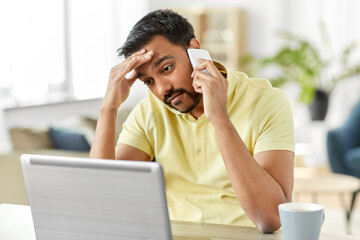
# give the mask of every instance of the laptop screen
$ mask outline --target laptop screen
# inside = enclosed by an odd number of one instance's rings
[[[35,155],[22,155],[21,158],[25,180],[31,207],[37,240],[80,239],[172,239],[168,214],[163,173],[161,165],[155,162],[143,162],[108,160]]]

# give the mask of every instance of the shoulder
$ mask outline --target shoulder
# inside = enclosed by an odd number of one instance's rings
[[[272,88],[272,86],[269,80],[268,79],[260,78],[252,78],[248,77],[246,73],[238,71],[228,71],[228,79],[229,83],[233,83],[235,85],[239,87],[239,86],[251,88],[267,90]]]
[[[262,78],[249,78],[245,73],[236,71],[228,71],[229,90],[228,95],[229,99],[228,106],[229,110],[233,108],[237,109],[240,107],[248,110],[247,114],[251,114],[253,116],[259,116],[263,117],[271,112],[280,112],[290,114],[292,114],[290,105],[284,93],[280,89],[272,87],[272,86],[269,80]]]
[[[148,122],[152,117],[154,109],[153,108],[152,100],[148,93],[147,93],[145,98],[143,99],[138,103],[136,105],[131,112],[126,122],[128,124],[135,124],[144,125],[144,123]]]
[[[133,119],[131,120],[141,121],[143,125],[144,124],[148,124],[152,122],[157,121],[165,116],[169,115],[169,111],[165,104],[154,96],[149,89],[148,91],[147,89],[146,97],[137,104],[133,110],[130,115]]]
[[[269,80],[261,78],[249,78],[245,73],[237,71],[227,71],[228,75],[227,78],[229,85],[228,93],[229,105],[228,107],[231,107],[231,105],[236,104],[238,108],[239,104],[243,106],[245,105],[254,109],[257,105],[261,103],[265,96],[273,94],[281,94],[277,89],[273,88]]]

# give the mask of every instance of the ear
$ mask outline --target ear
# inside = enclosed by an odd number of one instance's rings
[[[200,44],[196,38],[192,38],[189,43],[189,48],[193,48],[200,49]]]

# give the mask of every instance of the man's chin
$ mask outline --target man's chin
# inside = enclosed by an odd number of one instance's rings
[[[197,104],[195,106],[195,104],[185,109],[180,109],[174,108],[177,110],[182,113],[189,113],[196,108]]]
[[[179,106],[174,106],[170,104],[165,104],[171,108],[176,110],[180,112],[181,113],[188,113],[190,108],[185,108],[181,106],[180,107],[181,104],[182,103],[178,104]]]
[[[195,109],[196,107],[200,102],[202,98],[202,95],[203,94],[194,92],[193,94],[187,93],[189,92],[184,91],[184,92],[180,94],[184,94],[188,96],[178,100],[174,105],[170,102],[167,102],[167,101],[166,97],[163,101],[166,105],[180,112],[181,113],[188,113]]]
[[[200,97],[193,99],[193,103],[191,105],[187,106],[182,106],[183,103],[179,103],[178,106],[174,106],[170,104],[168,104],[168,106],[180,112],[181,113],[189,113],[196,108],[200,101],[202,96],[198,96]]]

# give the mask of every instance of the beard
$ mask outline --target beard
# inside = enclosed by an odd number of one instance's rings
[[[168,93],[168,94],[164,96],[163,102],[168,106],[182,113],[188,113],[192,111],[199,103],[202,97],[202,95],[201,93],[193,92],[189,92],[186,90],[182,88],[178,88],[180,89],[172,90]],[[187,107],[187,108],[183,110],[179,110],[176,106],[173,106],[169,100],[174,94],[179,94],[179,95],[183,94],[187,94],[191,99],[192,100],[192,104]]]

